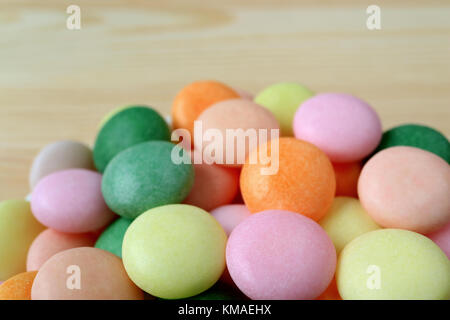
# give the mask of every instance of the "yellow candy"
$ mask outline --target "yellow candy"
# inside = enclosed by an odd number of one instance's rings
[[[123,241],[122,252],[123,260],[126,271],[135,284],[151,295],[167,299],[180,299],[196,295],[208,289],[219,279],[225,268],[225,250],[227,238],[225,232],[217,221],[207,212],[194,206],[179,204],[156,207],[149,210],[138,217],[128,228]]]
[[[270,110],[273,113],[280,124],[282,136],[293,136],[292,122],[295,114],[301,103],[314,95],[314,93],[302,85],[295,83],[283,82],[285,83],[277,83],[266,88],[255,97],[254,101]]]
[[[345,245],[355,238],[363,234],[380,228],[371,218],[363,208],[358,199],[347,197],[336,197],[333,202],[332,206],[325,216],[319,223],[324,229],[332,240],[338,254],[345,246]]]
[[[26,258],[29,247],[36,236],[45,229],[34,217],[31,212],[29,203],[25,200],[9,200],[0,202],[0,281],[4,281],[15,275],[26,271]]]
[[[344,248],[339,258],[336,276],[339,293],[343,299],[403,299],[407,300],[416,299],[446,299],[450,297],[450,261],[438,246],[431,240],[424,236],[414,232],[400,229],[381,229],[364,234],[355,239]]]

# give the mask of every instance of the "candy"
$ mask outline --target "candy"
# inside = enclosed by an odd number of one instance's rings
[[[81,168],[94,170],[94,165],[92,157],[92,152],[89,147],[81,143],[73,141],[58,141],[44,147],[34,159],[30,172],[29,181],[31,189],[35,187],[39,180],[48,175],[54,172],[73,168]]]
[[[231,202],[235,197],[238,191],[239,181],[239,171],[231,168],[227,168],[213,164],[201,163],[199,164],[194,164],[195,177],[193,186],[189,194],[184,201],[184,203],[196,206],[208,211]]]
[[[215,130],[222,138],[218,145],[219,150],[215,150],[223,156],[215,156],[220,159],[216,163],[239,167],[244,163],[247,154],[261,141],[261,136],[266,139],[265,142],[271,138],[272,130],[279,130],[279,125],[276,119],[269,111],[253,102],[245,99],[231,99],[214,104],[211,106],[200,115],[197,119],[201,124],[203,130],[201,135],[195,135],[194,144],[196,149],[200,151],[205,157],[205,150],[212,147],[210,145],[217,142],[213,138],[211,142],[206,141],[205,134],[208,130]],[[238,130],[232,138],[226,133],[230,130]],[[252,134],[246,132],[250,130]],[[200,136],[200,141],[196,138]]]
[[[108,164],[113,158],[117,154],[130,147],[146,141],[155,140],[170,140],[169,128],[164,118],[151,108],[143,106],[135,106],[126,108],[112,116],[102,127],[96,138],[93,154],[95,165],[99,172],[103,172]]]
[[[0,202],[0,281],[4,281],[15,275],[26,271],[26,259],[28,249],[33,240],[45,228],[35,218],[32,214],[30,208],[30,204],[24,200],[9,200]]]
[[[396,229],[382,229],[363,234],[348,244],[340,254],[337,271],[337,283],[339,292],[343,299],[445,299],[450,297],[450,262],[440,248],[426,237],[411,231]]]
[[[450,222],[449,222],[442,228],[432,233],[427,235],[430,239],[434,241],[443,251],[447,256],[450,260]]]
[[[114,218],[114,214],[106,205],[101,192],[101,186],[102,176],[98,173],[93,171],[82,169],[70,169],[53,173],[40,180],[33,193],[31,204],[33,214],[41,223],[48,227],[62,232],[73,233],[83,233],[97,230],[107,225]]]
[[[273,113],[280,124],[282,136],[293,136],[292,120],[296,111],[301,104],[303,102],[314,95],[314,93],[302,85],[295,83],[284,82],[272,85],[266,88],[257,95],[254,100],[257,103],[265,107]]]
[[[450,184],[450,167],[443,159],[430,152],[411,147],[398,146],[386,149],[373,156],[364,166],[358,182],[358,194],[364,208],[378,225],[388,228],[399,228],[424,233],[431,232],[443,226],[450,221],[450,200],[449,196]]]
[[[241,192],[245,203],[251,212],[256,212],[273,209],[286,210],[299,213],[318,221],[328,210],[332,203],[335,192],[335,179],[332,165],[326,155],[320,150],[310,143],[292,138],[287,137],[279,139],[279,171],[275,174],[262,175],[261,169],[268,166],[260,163],[254,164],[246,163],[242,170],[240,180]],[[271,153],[270,143],[268,149]]]
[[[167,204],[182,202],[189,193],[194,181],[194,169],[187,154],[183,149],[168,142],[158,141],[150,141],[132,147],[122,152],[115,157],[108,166],[104,174],[102,184],[102,191],[106,202],[113,211],[125,218],[132,219],[151,208]],[[187,163],[176,164],[172,159],[172,150],[181,157],[181,161],[187,161]]]
[[[193,206],[179,204],[162,206],[149,210],[138,217],[130,226],[125,235],[122,252],[124,265],[130,278],[141,288],[151,295],[166,299],[179,299],[194,296],[210,288],[220,277],[225,267],[225,249],[227,237],[220,225],[209,213]]]
[[[21,273],[9,279],[0,285],[0,300],[31,300],[31,290],[33,282],[37,273],[36,271],[27,272]]]
[[[336,196],[340,196],[357,197],[357,187],[358,181],[362,168],[361,162],[354,162],[352,163],[333,163],[334,170],[336,179]]]
[[[337,286],[336,280],[337,279],[333,278],[326,290],[316,299],[319,300],[342,300],[341,296],[340,298],[339,292]]]
[[[243,300],[247,298],[237,289],[222,283],[216,283],[213,287],[202,293],[193,297],[187,299],[191,300]]]
[[[51,257],[55,254],[62,251],[78,247],[92,247],[95,242],[95,237],[92,233],[76,234],[72,234],[62,233],[52,229],[46,229],[37,236],[32,243],[28,251],[27,258],[27,271],[39,270],[42,265]]]
[[[382,139],[375,152],[377,152],[393,146],[409,146],[419,148],[434,153],[450,163],[450,143],[446,137],[440,132],[427,126],[415,124],[405,124],[390,129],[383,133]]]
[[[232,278],[241,291],[252,299],[313,299],[317,297],[326,289],[333,277],[336,263],[336,253],[332,242],[320,226],[312,220],[302,215],[292,212],[276,210],[270,210],[263,212],[257,213],[246,219],[235,228],[229,238],[226,250],[226,256],[227,266]]]
[[[183,128],[189,130],[192,136],[193,130],[194,122],[201,113],[213,104],[224,100],[238,98],[240,97],[238,93],[226,85],[216,81],[198,81],[190,84],[183,88],[177,95],[174,100],[172,108],[173,129]]]
[[[319,223],[327,233],[332,240],[338,254],[339,254],[346,244],[360,235],[380,228],[367,213],[362,206],[359,200],[348,197],[336,197],[333,202],[332,206],[325,216],[321,219]]]
[[[253,100],[254,98],[253,94],[245,90],[238,88],[232,88],[240,97],[240,98],[249,100]]]
[[[321,93],[303,102],[295,115],[293,126],[295,137],[309,142],[315,145],[325,152],[332,162],[354,162],[362,159],[371,153],[377,146],[380,141],[382,133],[381,123],[375,111],[365,102],[353,96],[347,94],[331,93]]]
[[[211,211],[211,215],[219,222],[227,234],[230,235],[233,229],[240,223],[251,215],[251,213],[245,205],[239,204],[234,204],[230,205],[225,205],[217,208]]]
[[[50,258],[41,268],[38,272],[33,284],[31,294],[32,300],[143,300],[143,292],[136,287],[128,277],[120,259],[111,253],[100,249],[84,247],[71,249],[58,253]]]
[[[103,232],[100,236],[95,244],[95,247],[110,252],[114,254],[120,258],[122,258],[122,245],[124,236],[126,231],[130,225],[132,221],[121,217],[115,221],[109,226]]]

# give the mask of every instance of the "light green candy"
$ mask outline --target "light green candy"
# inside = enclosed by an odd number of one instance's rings
[[[412,300],[417,299],[448,299],[450,295],[450,261],[438,246],[427,237],[411,231],[396,229],[381,229],[364,234],[355,239],[344,248],[339,258],[336,275],[339,293],[343,299],[355,300],[364,299],[370,300],[375,299],[391,300],[396,299]]]
[[[180,299],[194,296],[210,288],[219,279],[225,268],[225,250],[227,238],[225,232],[217,221],[207,212],[194,206],[178,204],[155,207],[147,211],[134,220],[126,232],[122,247],[123,263],[128,274],[134,283],[146,292],[154,296],[166,299]]]
[[[25,200],[9,200],[0,202],[0,281],[4,281],[15,275],[26,271],[26,259],[29,247],[36,236],[46,228],[39,223],[31,213],[30,203]]]
[[[266,88],[254,98],[254,102],[267,108],[273,113],[280,124],[282,136],[292,136],[293,134],[292,124],[295,114],[301,103],[314,95],[314,93],[302,85],[295,83],[284,82],[272,85]]]

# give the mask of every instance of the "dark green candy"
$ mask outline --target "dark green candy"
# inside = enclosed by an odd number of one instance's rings
[[[186,300],[247,300],[248,298],[243,295],[238,289],[234,288],[222,283],[218,282],[212,287],[206,291],[198,295],[191,297]]]
[[[102,193],[107,204],[115,213],[132,220],[145,211],[158,206],[182,202],[190,191],[194,180],[194,170],[188,154],[180,147],[171,143],[162,141],[150,141],[133,146],[119,153],[109,164],[104,173],[102,181]],[[179,155],[189,163],[175,164],[171,157],[173,148],[175,154]]]
[[[375,152],[377,152],[390,147],[397,146],[409,146],[419,148],[434,153],[450,163],[450,143],[444,135],[438,131],[432,128],[426,126],[414,124],[407,124],[392,128],[384,133],[381,141]]]
[[[121,217],[115,221],[102,232],[95,245],[95,247],[112,253],[121,258],[122,258],[122,244],[125,233],[132,221]]]
[[[146,141],[155,140],[161,140],[170,141],[170,132],[167,124],[161,115],[151,108],[143,106],[132,106],[121,111],[116,114],[103,125],[96,139],[93,151],[94,164],[99,172],[103,172],[112,158],[120,152],[132,146]]]

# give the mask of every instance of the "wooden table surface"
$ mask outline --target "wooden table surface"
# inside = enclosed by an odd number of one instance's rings
[[[57,140],[74,139],[90,144],[94,141],[99,121],[106,112],[118,106],[135,103],[149,104],[165,114],[169,113],[172,100],[177,91],[193,80],[216,79],[254,93],[275,82],[292,81],[303,83],[316,91],[332,91],[352,93],[370,102],[380,114],[385,129],[400,123],[417,122],[435,126],[446,135],[450,136],[450,1],[385,1],[329,0],[325,1],[243,0],[212,1],[130,0],[84,0],[80,1],[44,0],[38,1],[0,0],[0,200],[25,196],[28,192],[28,172],[34,155],[46,144]],[[66,8],[71,4],[80,5],[82,30],[71,31],[66,28]],[[381,6],[381,30],[369,31],[366,26],[366,9],[371,3]]]

